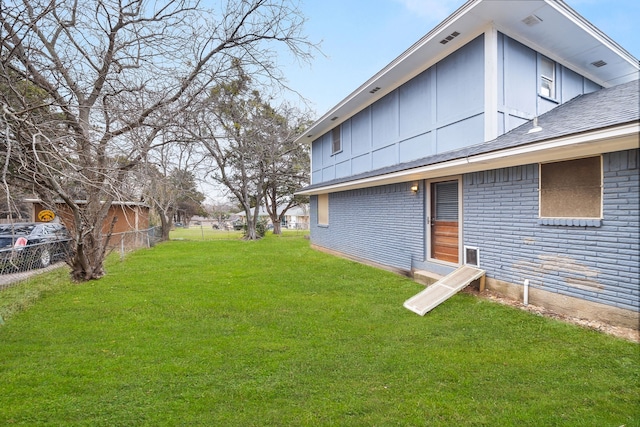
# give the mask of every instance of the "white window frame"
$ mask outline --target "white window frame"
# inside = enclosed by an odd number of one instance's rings
[[[552,99],[556,99],[556,62],[544,56],[540,55],[539,64],[539,94],[544,97]],[[551,65],[551,75],[548,75],[545,73],[543,65],[545,62]],[[544,92],[548,90],[548,94]]]
[[[341,129],[341,128],[342,127],[338,126],[331,130],[332,155],[336,154],[342,151]]]
[[[322,226],[329,226],[329,193],[324,193],[326,194],[321,194],[317,195],[317,225]]]

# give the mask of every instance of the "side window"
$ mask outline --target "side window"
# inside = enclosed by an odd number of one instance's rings
[[[317,196],[318,200],[317,208],[318,212],[317,213],[317,217],[318,225],[329,225],[329,194],[321,194]]]
[[[338,153],[338,152],[342,151],[341,140],[341,135],[340,126],[335,127],[337,128],[332,129],[331,136],[332,134],[332,154]]]
[[[540,166],[540,188],[539,192],[540,208],[540,217],[545,218],[601,218],[602,214],[602,160],[599,156],[566,161],[542,164]]]
[[[556,74],[555,72],[556,66],[555,62],[541,55],[540,60],[540,70],[539,74],[540,78],[540,83],[539,94],[545,97],[552,98],[556,98],[556,92],[555,88],[556,84]]]

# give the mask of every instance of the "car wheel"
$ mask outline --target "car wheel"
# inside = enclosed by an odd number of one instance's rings
[[[51,253],[49,249],[47,248],[43,248],[39,250],[38,257],[39,267],[41,268],[45,268],[49,266],[51,262]]]

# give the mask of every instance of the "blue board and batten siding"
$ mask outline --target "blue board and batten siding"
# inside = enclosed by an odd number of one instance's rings
[[[332,154],[331,131],[312,143],[312,183],[316,184],[365,172],[482,142],[484,123],[483,113],[484,99],[484,45],[482,35],[413,79],[347,120],[340,125],[341,131],[342,152]]]
[[[485,118],[484,109],[485,86],[484,71],[484,36],[480,36],[368,107],[340,124],[342,151],[333,154],[331,131],[312,142],[312,185],[358,174],[483,142]],[[496,115],[498,133],[502,134],[576,96],[597,90],[601,86],[556,63],[556,95],[553,99],[539,96],[538,89],[541,54],[512,39],[498,33],[498,102]]]
[[[539,164],[532,164],[463,175],[463,244],[480,250],[480,266],[490,278],[510,283],[520,283],[529,278],[531,286],[547,291],[634,311],[640,311],[640,297],[638,287],[640,279],[640,226],[638,219],[640,212],[639,149],[603,154],[603,218],[599,226],[566,226],[542,225],[539,220],[538,187]],[[408,183],[389,185],[329,194],[329,226],[317,226],[317,197],[311,196],[311,236],[314,244],[392,267],[405,270],[424,265],[426,242],[425,230],[426,212],[424,191],[413,194]]]

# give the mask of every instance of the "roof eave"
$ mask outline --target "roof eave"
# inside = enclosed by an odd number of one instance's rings
[[[463,36],[446,45],[439,53],[409,70],[399,71],[406,62],[421,49],[434,45],[438,46],[440,39],[454,30],[461,30],[454,26],[480,5],[485,5],[484,8],[478,8],[475,15],[488,14],[487,7],[493,7],[485,0],[469,0],[453,13],[430,31],[422,38],[317,120],[296,141],[302,143],[310,143],[344,121],[394,90],[401,84],[423,71],[467,42],[481,34],[477,27],[467,32],[462,27]],[[583,31],[583,33],[596,40],[612,54],[626,63],[625,72],[616,74],[614,78],[604,78],[586,68],[569,62],[555,54],[552,50],[539,45],[536,41],[524,37],[499,25],[483,16],[481,29],[491,24],[510,37],[535,48],[552,59],[585,76],[604,87],[608,87],[631,80],[637,79],[640,67],[636,58],[576,12],[562,0],[538,0],[539,5],[548,5]],[[393,86],[386,86],[380,82],[384,77],[398,83]],[[381,88],[373,93],[369,92],[376,88]]]

